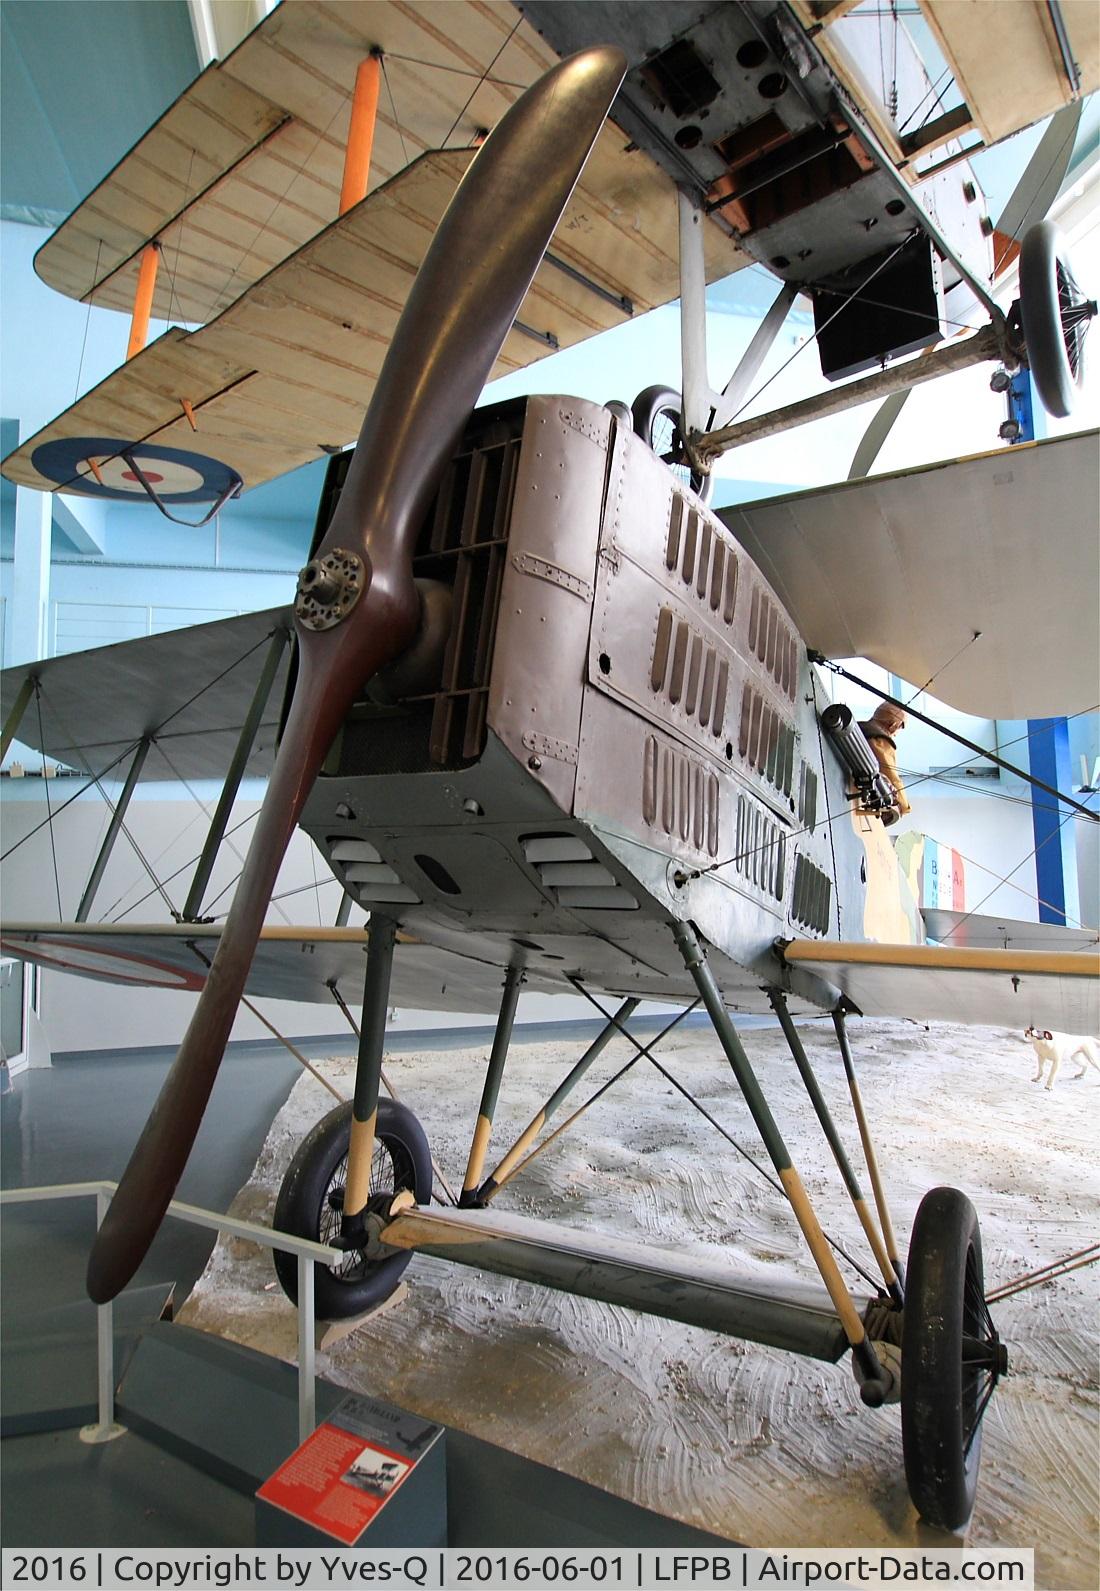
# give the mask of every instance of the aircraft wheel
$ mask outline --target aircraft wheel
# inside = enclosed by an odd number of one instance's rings
[[[328,1244],[339,1233],[346,1175],[352,1107],[349,1101],[326,1115],[301,1142],[282,1183],[274,1211],[274,1227],[294,1235]],[[412,1256],[402,1251],[380,1260],[369,1260],[359,1251],[334,1251],[333,1265],[315,1264],[315,1315],[324,1321],[351,1318],[378,1306],[394,1291]],[[432,1187],[432,1166],[427,1138],[412,1111],[390,1100],[380,1100],[370,1184],[370,1194],[411,1190],[420,1204],[429,1202]],[[273,1259],[280,1284],[292,1302],[297,1302],[297,1257],[276,1249]]]
[[[713,475],[692,470],[682,459],[681,411],[683,398],[675,390],[659,385],[642,390],[632,405],[634,431],[673,471],[682,484],[691,488],[705,505],[709,501],[713,488]]]
[[[946,1530],[958,1530],[969,1519],[974,1502],[981,1451],[981,1420],[994,1386],[1008,1365],[985,1304],[981,1244],[977,1214],[967,1198],[955,1189],[939,1186],[924,1196],[915,1219],[909,1251],[902,1332],[901,1409],[904,1462],[909,1492],[924,1522]]]
[[[1043,406],[1053,417],[1064,418],[1071,414],[1084,374],[1084,339],[1095,305],[1088,304],[1076,283],[1067,257],[1063,237],[1054,222],[1044,221],[1031,228],[1023,239],[1020,255],[1020,308],[1029,366]]]

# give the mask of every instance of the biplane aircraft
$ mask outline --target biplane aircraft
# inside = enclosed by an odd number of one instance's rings
[[[7,924],[4,951],[95,976],[200,990],[193,1020],[94,1244],[87,1285],[100,1302],[124,1288],[153,1239],[190,1153],[242,995],[364,985],[354,1100],[322,1120],[300,1146],[276,1203],[276,1228],[332,1243],[335,1260],[315,1274],[319,1314],[352,1317],[387,1297],[417,1250],[834,1361],[849,1353],[866,1404],[900,1400],[907,1483],[924,1519],[953,1530],[973,1507],[984,1409],[1007,1360],[985,1303],[978,1219],[964,1193],[939,1187],[919,1207],[904,1266],[862,1107],[846,1019],[852,1011],[1095,1031],[1100,993],[1095,936],[1047,929],[1036,949],[993,920],[939,921],[933,944],[886,832],[894,798],[860,729],[824,690],[823,653],[864,654],[916,680],[978,629],[983,643],[941,683],[945,699],[969,710],[1018,715],[1086,708],[1092,685],[1019,618],[1037,586],[1060,593],[1095,633],[1095,438],[1066,437],[900,477],[866,480],[755,511],[712,514],[701,490],[749,378],[711,393],[701,350],[703,282],[749,256],[769,262],[784,286],[752,364],[797,289],[812,295],[827,373],[850,374],[942,340],[944,294],[969,294],[991,317],[966,357],[1030,365],[1052,409],[1072,400],[1090,311],[1049,228],[1024,238],[1021,309],[1004,314],[992,299],[988,232],[953,141],[970,125],[999,138],[1008,101],[960,8],[924,2],[969,101],[908,138],[865,96],[829,37],[848,5],[539,5],[448,8],[285,4],[186,94],[43,249],[39,270],[64,291],[120,305],[161,250],[190,251],[185,312],[207,323],[158,340],[4,462],[8,477],[40,488],[211,502],[347,440],[349,416],[373,390],[355,451],[334,456],[293,607],[7,671],[7,725],[65,762],[142,768],[149,745],[167,736],[192,774],[229,770],[227,792],[180,922],[155,926]],[[765,1290],[679,1256],[602,1240],[490,1209],[609,1039],[627,1026],[643,998],[705,1008],[821,1275],[825,1292]],[[240,213],[308,127],[331,127],[412,23],[429,12],[453,31],[445,46],[479,76],[471,124],[480,150],[419,154],[311,237],[290,228],[231,285],[212,253],[218,216]],[[650,445],[661,399],[635,410],[546,395],[473,409],[489,376],[679,292],[684,300],[685,388],[664,459]],[[379,1093],[386,1011],[394,1001],[497,1011],[460,1199],[433,1210],[431,1153],[416,1117]],[[873,1296],[852,1295],[737,1034],[736,1013],[771,1010],[779,1020],[882,1278]],[[601,1033],[491,1170],[489,1144],[521,987],[614,997]],[[1046,83],[1020,114],[1047,115],[1095,83],[1095,16],[1086,7],[1014,6],[1015,56]],[[286,932],[263,924],[280,863],[296,823],[310,835],[370,927]],[[203,890],[237,782],[278,728],[278,747],[248,858],[224,925],[202,919]],[[869,1204],[804,1053],[794,1016],[831,1013],[868,1165]],[[108,206],[212,117],[227,134],[190,195],[160,189],[116,222]],[[867,379],[904,387],[948,365],[928,352]],[[280,1257],[279,1278],[294,1299],[298,1272]],[[196,692],[195,656],[218,685]],[[65,723],[96,726],[76,747]]]

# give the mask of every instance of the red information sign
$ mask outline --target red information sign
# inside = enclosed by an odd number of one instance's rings
[[[261,1487],[256,1496],[348,1545],[353,1545],[410,1471],[413,1464],[387,1449],[335,1424],[322,1424]]]

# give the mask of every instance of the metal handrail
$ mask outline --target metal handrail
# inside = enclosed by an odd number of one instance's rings
[[[166,1213],[190,1224],[241,1237],[267,1248],[293,1253],[297,1257],[298,1283],[298,1415],[299,1441],[304,1441],[316,1427],[314,1283],[313,1262],[331,1265],[336,1256],[332,1247],[173,1199]],[[114,1421],[114,1376],[113,1301],[97,1306],[97,1352],[98,1424],[82,1428],[81,1439],[90,1443],[107,1442],[125,1430]],[[40,1202],[51,1199],[95,1196],[97,1201],[97,1226],[102,1224],[118,1182],[103,1181],[0,1190],[0,1205]]]

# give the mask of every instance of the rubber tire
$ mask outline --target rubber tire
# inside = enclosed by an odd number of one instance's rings
[[[964,1293],[968,1267],[984,1295],[981,1246],[977,1215],[969,1200],[955,1188],[938,1187],[926,1194],[916,1213],[909,1250],[902,1335],[901,1412],[905,1473],[911,1497],[924,1522],[952,1532],[965,1525],[973,1509],[981,1451],[981,1427],[976,1431],[968,1454],[964,1454],[965,1393],[963,1384],[962,1341],[964,1333],[976,1335],[973,1322],[968,1322]]]
[[[1078,333],[1078,369],[1075,377],[1069,358],[1061,316],[1062,308],[1059,289],[1059,267],[1072,279],[1063,236],[1056,225],[1048,219],[1030,228],[1022,242],[1019,265],[1020,309],[1029,365],[1036,389],[1046,411],[1055,418],[1066,418],[1072,413],[1084,374],[1083,337]]]
[[[274,1228],[296,1236],[322,1242],[321,1218],[329,1188],[348,1150],[352,1107],[348,1101],[325,1116],[302,1141],[283,1180],[275,1206]],[[315,1315],[318,1320],[337,1320],[355,1317],[377,1307],[393,1293],[412,1257],[411,1252],[400,1252],[362,1268],[354,1276],[345,1278],[319,1261],[314,1268]],[[428,1203],[432,1189],[432,1167],[429,1145],[420,1123],[411,1111],[391,1100],[379,1100],[376,1134],[400,1169],[395,1181],[412,1190],[419,1205]],[[281,1287],[293,1303],[298,1303],[298,1257],[275,1249],[274,1264]]]
[[[658,384],[645,389],[636,397],[632,409],[634,432],[655,452],[654,435],[657,424],[662,417],[668,417],[679,433],[682,415],[682,396],[673,389]],[[675,473],[688,485],[704,505],[709,502],[713,489],[713,474],[703,475],[684,466],[673,467]]]

